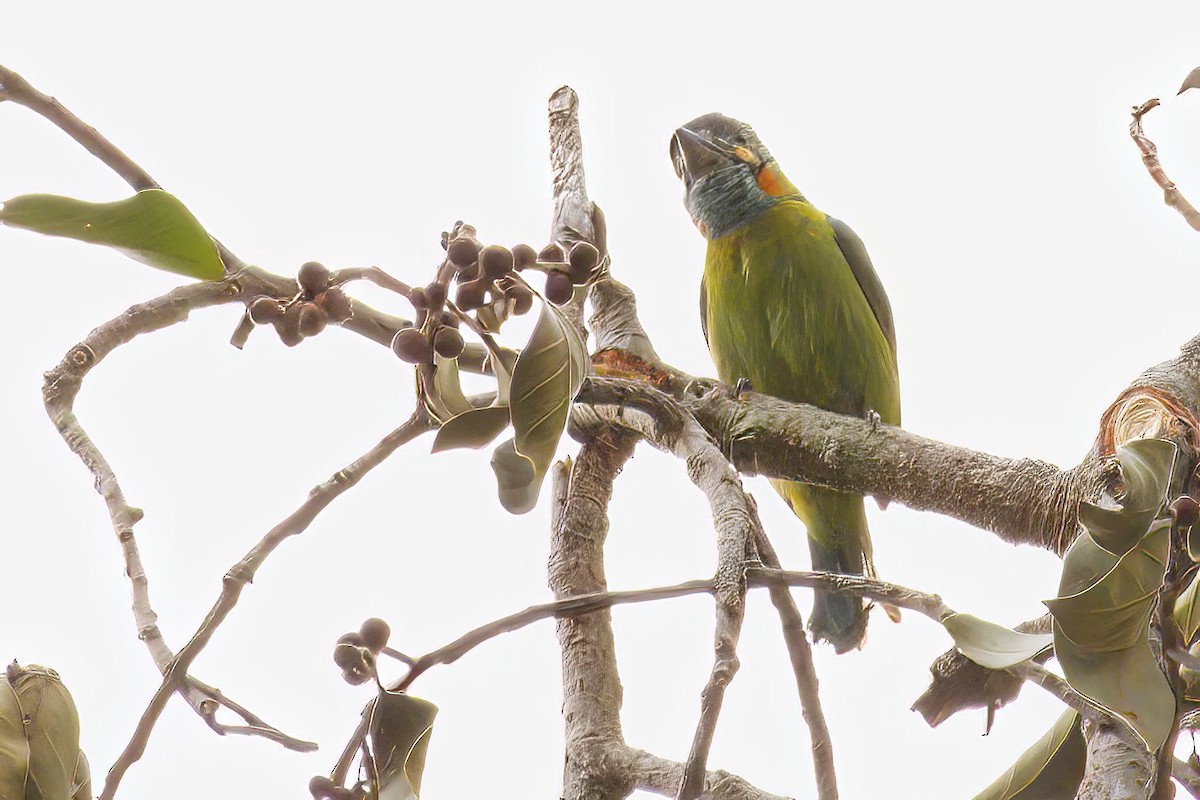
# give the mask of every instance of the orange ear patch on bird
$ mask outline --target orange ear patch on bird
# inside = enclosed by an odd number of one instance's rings
[[[757,185],[766,194],[773,196],[781,196],[798,193],[795,186],[785,177],[775,162],[771,161],[765,164],[758,172],[756,178]]]

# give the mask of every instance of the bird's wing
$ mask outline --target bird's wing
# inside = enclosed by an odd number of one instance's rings
[[[709,342],[708,332],[707,313],[708,302],[706,285],[702,276],[700,284],[700,294],[699,298],[700,316],[701,326],[707,346]]]
[[[873,266],[862,241],[850,227],[839,220],[827,215],[827,219],[834,231],[835,239],[857,282],[864,294],[881,330],[889,344],[893,357],[896,357],[896,342],[894,322],[891,308],[882,284]]]

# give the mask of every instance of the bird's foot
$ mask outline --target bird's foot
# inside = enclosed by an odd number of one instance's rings
[[[877,430],[882,421],[880,414],[873,409],[868,409],[865,415],[865,419],[870,424],[872,431]]]
[[[740,399],[743,394],[752,390],[752,386],[751,382],[748,378],[742,377],[735,382],[732,392],[733,399]]]

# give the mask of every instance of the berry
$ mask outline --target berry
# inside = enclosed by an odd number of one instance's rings
[[[343,643],[336,645],[333,654],[333,659],[335,663],[345,671],[354,670],[365,669],[366,665],[361,648],[350,644]]]
[[[433,347],[438,354],[446,358],[456,358],[461,355],[465,347],[465,342],[461,333],[455,327],[439,327],[436,332],[433,341]]]
[[[505,287],[504,293],[505,297],[513,301],[512,313],[518,315],[522,315],[528,312],[532,307],[533,299],[533,295],[524,285],[513,283]]]
[[[339,287],[330,287],[315,299],[327,313],[334,322],[344,322],[353,316],[351,301]]]
[[[330,778],[324,775],[313,776],[308,786],[310,792],[315,800],[328,800],[338,787]]]
[[[363,638],[360,632],[352,632],[344,634],[337,639],[337,644],[349,644],[355,646],[364,646]]]
[[[299,328],[300,315],[301,311],[299,303],[292,303],[286,307],[281,318],[274,322],[278,334],[281,340],[286,346],[291,347],[298,345],[304,337]]]
[[[424,291],[428,309],[431,313],[440,313],[444,305],[446,297],[446,288],[444,284],[435,281],[427,286]]]
[[[300,332],[306,337],[315,336],[325,328],[328,321],[328,315],[320,306],[311,302],[305,302],[301,304],[298,327]]]
[[[484,275],[489,279],[494,280],[508,274],[514,268],[514,256],[508,249],[498,245],[488,245],[479,254],[479,264]]]
[[[577,285],[585,283],[600,262],[600,254],[596,247],[587,242],[579,242],[572,247],[569,257],[572,277]],[[582,276],[582,280],[576,279]]]
[[[440,318],[440,324],[444,326],[450,326],[448,327],[458,328],[460,324],[458,317],[448,311],[443,311]]]
[[[563,263],[565,259],[562,248],[554,242],[544,247],[538,254],[537,261],[545,263]]]
[[[300,286],[310,297],[314,296],[327,288],[330,271],[323,265],[313,260],[302,265],[298,273],[298,282]]]
[[[455,302],[463,311],[468,311],[483,307],[485,300],[485,293],[487,285],[477,280],[473,280],[468,282],[460,284],[456,292]]]
[[[546,299],[557,305],[562,305],[570,301],[573,295],[574,286],[569,275],[563,272],[554,271],[547,274],[544,293]]]
[[[433,360],[433,348],[425,335],[418,328],[402,328],[392,340],[392,349],[398,357],[407,362],[415,364],[430,364]]]
[[[1183,495],[1175,499],[1172,505],[1172,510],[1175,516],[1176,522],[1180,528],[1189,528],[1195,526],[1200,520],[1200,504],[1195,499],[1188,495]]]
[[[371,674],[364,669],[356,669],[343,669],[342,676],[345,681],[352,685],[360,685],[371,679]]]
[[[518,272],[534,265],[538,259],[538,254],[532,247],[526,244],[518,244],[512,248],[512,254],[514,263],[514,267]]]
[[[390,628],[384,620],[377,618],[368,618],[360,628],[359,634],[364,646],[375,653],[380,652],[387,643],[390,636]]]
[[[262,324],[276,321],[282,317],[284,313],[283,306],[273,298],[265,296],[260,296],[249,305],[249,313],[252,320],[257,324]]]
[[[448,243],[447,256],[454,265],[461,270],[476,263],[480,249],[480,243],[472,237],[461,236]]]
[[[410,302],[414,309],[421,310],[427,309],[429,305],[424,289],[417,287],[411,289],[408,296]]]

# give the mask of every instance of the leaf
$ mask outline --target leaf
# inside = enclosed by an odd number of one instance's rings
[[[493,372],[497,379],[498,384],[497,397],[497,404],[508,405],[510,397],[510,391],[512,375],[519,353],[508,348],[497,348],[489,351],[489,358]]]
[[[1200,88],[1200,67],[1192,70],[1185,79],[1177,94],[1181,94],[1190,89],[1196,88]]]
[[[490,406],[482,408],[468,410],[448,420],[440,427],[434,440],[431,452],[435,453],[457,448],[471,448],[478,449],[488,445],[507,428],[510,422],[510,409],[506,406]]]
[[[535,507],[540,489],[540,479],[531,461],[516,451],[514,439],[509,439],[494,450],[491,460],[491,465],[496,476],[500,502],[505,509],[514,514],[525,513]]]
[[[519,514],[529,512],[536,504],[542,480],[555,454],[567,421],[571,402],[581,386],[587,363],[583,342],[571,323],[551,304],[543,301],[541,315],[526,346],[519,355],[513,368],[509,399],[514,435],[511,452],[497,450],[493,457],[493,466],[497,471],[502,505],[512,513]],[[513,457],[520,456],[528,461],[528,469]]]
[[[1166,740],[1175,715],[1175,697],[1149,646],[1149,623],[1166,568],[1170,547],[1171,519],[1156,519],[1173,471],[1174,445],[1162,440],[1137,440],[1117,450],[1126,492],[1122,509],[1090,509],[1104,513],[1079,514],[1087,530],[1073,543],[1064,558],[1059,597],[1045,602],[1054,617],[1054,649],[1069,685],[1128,724],[1153,752]]]
[[[380,691],[373,706],[369,726],[372,750],[379,778],[376,796],[378,800],[414,800],[419,797],[422,778],[432,725],[438,711],[434,704],[404,693]]]
[[[1176,452],[1175,444],[1161,439],[1138,439],[1128,443],[1118,449],[1118,458],[1126,490],[1122,505],[1116,508],[1105,508],[1089,503],[1082,503],[1079,512],[1080,521],[1098,544],[1118,557],[1126,552],[1140,540],[1162,506],[1172,473]]]
[[[1174,612],[1174,619],[1181,632],[1184,645],[1190,644],[1200,626],[1200,589],[1198,589],[1198,579],[1200,571],[1193,575],[1188,585],[1177,597]]]
[[[23,668],[12,662],[0,685],[0,797],[39,800],[70,797],[81,790],[76,777],[82,755],[79,746],[79,719],[73,700],[55,671],[35,665]],[[86,760],[80,778],[86,782]]]
[[[941,622],[953,638],[957,649],[970,660],[988,669],[1005,669],[1034,657],[1053,645],[1053,636],[1049,634],[1032,634],[1015,631],[968,614],[954,614]]]
[[[1080,732],[1078,712],[1068,709],[1055,723],[1051,729],[1018,758],[1017,762],[985,789],[975,796],[974,800],[1070,800],[1075,797],[1086,763],[1086,745]]]
[[[112,247],[145,264],[189,277],[213,281],[220,280],[224,274],[223,264],[209,235],[187,208],[174,196],[161,189],[142,191],[131,197],[111,203],[92,203],[72,198],[45,194],[22,195],[5,202],[0,209],[0,222],[10,226]]]
[[[425,385],[426,409],[440,422],[447,422],[451,419],[474,408],[467,399],[462,388],[457,359],[451,359],[438,355],[434,356],[434,374],[431,382]],[[417,367],[418,380],[422,380],[421,368]]]

